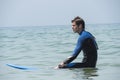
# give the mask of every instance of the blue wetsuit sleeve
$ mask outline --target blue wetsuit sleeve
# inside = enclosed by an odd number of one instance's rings
[[[65,64],[67,64],[71,62],[77,57],[80,52],[82,48],[82,43],[83,39],[80,37],[79,37],[75,48],[71,56],[64,61]]]
[[[79,38],[78,40],[75,48],[72,55],[70,56],[78,56],[78,55],[80,52],[82,48],[82,38]]]

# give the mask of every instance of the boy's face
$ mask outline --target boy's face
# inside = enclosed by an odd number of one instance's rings
[[[75,22],[72,22],[72,26],[73,32],[78,33],[82,30],[82,25],[78,26],[77,26]]]

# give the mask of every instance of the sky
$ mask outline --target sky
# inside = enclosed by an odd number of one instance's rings
[[[98,24],[115,23],[120,23],[120,0],[0,0],[0,27],[9,26],[37,26],[54,25],[69,25],[71,24],[71,20],[75,17],[78,16],[82,17],[85,20],[86,24]]]

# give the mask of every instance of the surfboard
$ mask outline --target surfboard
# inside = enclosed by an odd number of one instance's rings
[[[23,66],[11,64],[5,64],[8,66],[16,69],[25,70],[34,70],[36,68],[26,67],[28,66]]]

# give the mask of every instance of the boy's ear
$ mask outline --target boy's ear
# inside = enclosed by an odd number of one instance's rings
[[[77,27],[82,28],[82,24],[81,24]]]

